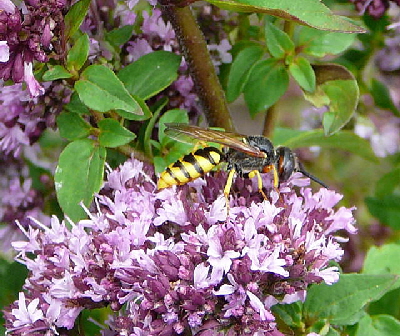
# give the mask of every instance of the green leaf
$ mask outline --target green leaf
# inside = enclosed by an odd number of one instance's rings
[[[353,75],[345,68],[336,64],[328,64],[324,65],[314,65],[313,67],[315,72],[317,84],[317,89],[312,93],[306,93],[305,98],[318,108],[328,104],[330,112],[324,115],[323,125],[326,135],[331,135],[338,131],[349,121],[353,114],[358,103],[359,95],[359,91],[357,83]]]
[[[400,286],[400,277],[397,275],[371,275],[349,274],[341,274],[339,282],[332,285],[321,284],[313,286],[308,290],[307,297],[303,307],[303,313],[306,319],[312,321],[324,319],[329,320],[331,324],[339,324],[339,325],[357,322],[357,318],[363,314],[362,308],[369,303],[378,299],[387,292]]]
[[[330,326],[328,333],[327,332],[326,336],[340,336],[341,334],[340,332],[335,329],[331,327]]]
[[[400,196],[394,195],[389,194],[381,198],[369,197],[365,198],[365,202],[371,214],[375,217],[379,219],[382,223],[386,224],[391,227],[395,230],[400,230]]]
[[[400,244],[387,244],[380,247],[372,246],[369,250],[364,261],[363,269],[362,273],[367,274],[400,274],[400,263],[398,262],[398,258],[400,255]]]
[[[175,122],[184,123],[188,123],[189,121],[187,111],[179,109],[171,109],[173,110],[169,110],[162,115],[159,121],[159,126],[158,135],[159,141],[163,148],[167,146],[167,144],[175,143],[176,141],[167,136],[164,132],[166,127],[165,128],[165,123],[177,123]]]
[[[65,28],[64,32],[65,40],[68,41],[71,36],[75,34],[78,30],[86,15],[90,4],[90,0],[80,0],[74,4],[66,15],[64,20],[65,24]]]
[[[86,215],[79,203],[82,201],[86,207],[90,206],[94,193],[98,192],[103,182],[103,175],[106,153],[105,148],[98,145],[95,141],[87,139],[81,139],[72,142],[64,149],[60,156],[58,165],[54,176],[58,201],[62,209],[74,222],[86,217]]]
[[[89,53],[89,48],[90,44],[88,34],[83,34],[78,38],[69,51],[67,57],[67,69],[71,71],[78,71],[82,68],[86,61],[88,57]]]
[[[67,111],[79,114],[89,114],[89,111],[87,107],[81,101],[77,92],[74,92],[71,97],[70,101],[68,104],[64,105],[64,109]]]
[[[400,254],[400,245],[391,243],[392,244],[387,244],[377,247],[374,246],[370,248],[366,256],[362,272],[366,274],[400,274],[400,266],[398,262],[398,257]],[[380,314],[390,314],[397,317],[400,316],[400,305],[398,304],[400,301],[400,289],[399,288],[389,292],[377,301],[374,302],[369,305],[368,312],[373,315]]]
[[[244,88],[244,97],[252,118],[259,112],[264,111],[274,104],[286,91],[289,83],[289,77],[284,65],[280,62],[274,59],[266,59],[258,62],[252,69],[247,82]]]
[[[153,159],[155,170],[156,173],[158,174],[164,171],[167,166],[168,166],[166,162],[165,158],[159,156],[155,156]]]
[[[56,65],[53,67],[52,68],[50,64],[50,69],[45,72],[42,77],[44,81],[53,81],[59,79],[64,79],[72,77],[72,74],[67,71],[64,67],[60,65]]]
[[[340,336],[340,333],[339,333],[334,329],[330,326],[328,321],[322,319],[318,321],[316,321],[308,328],[307,329],[307,333],[313,332],[319,335],[330,336]]]
[[[393,102],[388,89],[386,85],[385,85],[381,82],[373,78],[371,84],[371,93],[374,99],[375,103],[375,105],[382,108],[392,110],[393,114],[399,117],[400,117],[400,113]]]
[[[308,131],[306,131],[298,130],[289,128],[277,127],[276,127],[274,131],[272,140],[275,145],[281,145],[285,143],[292,138],[299,136],[303,134]]]
[[[264,46],[260,44],[260,42],[248,40],[239,40],[231,47],[233,48],[229,51],[234,59],[238,56],[239,52],[240,52],[245,49],[252,47],[257,47],[262,49],[263,50],[264,50]],[[247,19],[248,18],[244,19],[247,20]]]
[[[311,131],[307,131],[294,133],[292,137],[283,142],[279,142],[275,143],[278,144],[289,147],[293,149],[297,148],[315,146],[319,146],[323,148],[335,148],[348,151],[360,156],[365,159],[376,163],[379,162],[372,149],[369,142],[350,131],[341,131],[329,137],[325,136],[322,130],[313,130]],[[279,129],[275,132],[280,133]]]
[[[161,145],[161,152],[165,152],[165,149],[169,149],[168,154],[161,159],[157,159],[156,168],[156,172],[160,172],[164,170],[168,165],[178,160],[182,156],[190,152],[194,145],[178,141],[169,137],[164,133],[165,129],[165,123],[171,123],[175,122],[184,123],[188,123],[188,116],[185,110],[174,109],[168,111],[162,115],[159,121],[159,142]]]
[[[323,3],[318,0],[304,0],[300,1],[286,0],[235,0],[206,0],[209,2],[223,9],[242,12],[264,13],[278,17],[304,25],[316,28],[322,30],[334,31],[348,33],[364,33],[365,29],[351,22],[345,17],[334,15]]]
[[[81,138],[87,137],[90,133],[90,126],[79,114],[68,112],[62,112],[57,118],[57,125],[59,129],[61,136],[71,141]]]
[[[294,327],[294,328],[301,327],[302,323],[302,305],[301,301],[297,301],[297,302],[290,304],[278,304],[271,307],[271,309],[274,315],[279,317],[287,326]]]
[[[396,188],[400,185],[400,167],[398,167],[387,173],[380,178],[376,184],[375,192],[375,196],[378,198],[382,198],[387,195],[393,193]]]
[[[122,69],[118,74],[118,76],[125,85],[127,89],[131,94],[139,97],[145,100],[155,95],[164,89],[174,81],[178,76],[177,72],[181,61],[181,56],[165,51],[156,51],[149,54],[144,55],[134,62]]]
[[[183,156],[191,152],[193,148],[193,146],[182,142],[176,141],[171,145],[170,143],[170,149],[168,153],[165,157],[165,161],[166,165],[164,168],[170,164],[175,162]]]
[[[133,32],[134,26],[132,25],[126,25],[122,27],[114,29],[111,31],[106,33],[105,37],[108,42],[115,47],[119,47],[127,42],[131,37]]]
[[[306,91],[313,92],[315,89],[316,82],[316,78],[315,73],[311,65],[308,60],[302,57],[296,57],[293,61],[289,66],[289,71],[293,77],[297,82],[302,89]]]
[[[264,52],[262,46],[258,45],[252,45],[241,50],[234,59],[232,64],[230,70],[227,83],[227,90],[226,95],[228,102],[232,102],[238,98],[247,82],[250,73],[252,69],[255,65],[257,61],[261,58]]]
[[[151,137],[156,123],[158,120],[159,116],[164,108],[167,104],[168,103],[168,99],[166,97],[162,97],[158,102],[158,106],[155,107],[155,111],[152,118],[149,121],[145,129],[143,140],[143,145],[144,151],[147,157],[152,158],[153,156]]]
[[[273,58],[284,58],[284,56],[294,52],[294,43],[286,33],[280,29],[270,22],[266,21],[265,28],[265,33],[266,43],[269,51]]]
[[[381,315],[373,316],[365,315],[360,321],[358,325],[357,330],[354,336],[389,336],[400,335],[400,322],[392,316],[388,315]]]
[[[107,118],[99,121],[98,125],[100,130],[99,141],[101,146],[113,148],[124,145],[136,138],[136,135],[125,128],[116,120],[111,118]]]
[[[132,114],[143,115],[143,111],[137,102],[129,93],[123,84],[113,72],[108,68],[102,65],[91,65],[84,70],[80,79],[75,84],[75,88],[77,91],[82,102],[90,108],[101,112],[105,112],[116,109],[120,109]]]
[[[0,305],[3,307],[10,304],[11,299],[18,299],[18,293],[20,292],[25,280],[28,275],[28,271],[26,266],[14,261],[10,263],[8,260],[1,258],[0,261],[0,280],[2,287],[0,293]],[[6,230],[5,225],[0,225],[1,230]],[[10,281],[10,275],[12,275],[13,281]],[[6,335],[5,333],[1,335]]]
[[[300,27],[297,38],[296,45],[302,52],[317,57],[323,57],[327,55],[335,55],[340,53],[344,51],[352,45],[356,37],[356,34],[350,34],[334,32],[323,31],[303,26],[304,27]]]
[[[386,293],[383,297],[376,301],[371,303],[368,307],[368,313],[371,315],[385,314],[389,314],[396,317],[400,317],[400,305],[397,303],[400,302],[400,290],[399,288]]]
[[[123,110],[116,110],[117,113],[124,118],[130,120],[142,121],[151,118],[152,114],[151,110],[149,108],[146,103],[143,99],[136,96],[133,96],[133,97],[142,110],[143,114],[139,115],[130,113]]]

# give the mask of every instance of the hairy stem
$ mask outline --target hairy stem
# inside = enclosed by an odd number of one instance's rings
[[[115,149],[127,157],[131,157],[132,156],[141,161],[149,163],[152,163],[151,159],[142,152],[128,145],[123,145],[118,147]]]
[[[174,3],[168,0],[160,0],[161,8],[166,19],[171,22],[176,34],[181,50],[188,64],[190,73],[195,85],[197,93],[203,106],[207,121],[210,126],[221,127],[228,131],[234,131],[234,127],[232,121],[225,98],[224,92],[217,76],[208,51],[204,36],[199,27],[195,19],[191,10],[188,6],[181,8],[174,5]]]
[[[267,110],[266,115],[264,121],[264,126],[262,135],[266,137],[272,138],[273,133],[278,113],[275,104],[274,104]]]

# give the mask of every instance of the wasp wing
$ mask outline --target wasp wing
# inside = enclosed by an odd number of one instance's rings
[[[236,150],[244,152],[252,156],[259,157],[265,157],[265,153],[254,147],[244,142],[247,137],[246,135],[230,132],[225,132],[216,130],[206,129],[196,126],[179,123],[166,123],[165,133],[172,138],[182,142],[190,143],[194,143],[199,140],[201,141],[218,143]]]

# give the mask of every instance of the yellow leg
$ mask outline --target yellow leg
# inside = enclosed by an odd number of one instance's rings
[[[271,169],[273,173],[273,177],[274,183],[273,185],[275,190],[279,193],[279,188],[278,190],[279,184],[279,178],[277,170],[275,165],[273,164],[270,165],[263,168],[263,173],[267,173],[271,171]]]
[[[262,195],[264,199],[267,199],[267,197],[264,192],[263,189],[263,184],[261,175],[259,171],[258,170],[254,170],[249,173],[249,178],[254,178],[252,177],[257,176],[258,188],[259,191]]]
[[[231,169],[229,172],[228,176],[224,190],[224,194],[226,202],[227,210],[227,216],[229,216],[229,196],[233,181],[234,176],[236,172],[235,169]]]
[[[278,189],[279,185],[279,178],[276,167],[275,166],[274,164],[272,170],[273,170],[274,186],[275,189]]]

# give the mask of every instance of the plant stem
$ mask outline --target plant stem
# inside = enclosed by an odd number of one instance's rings
[[[295,25],[292,21],[285,20],[283,30],[287,34],[288,34],[290,38],[293,38],[293,36]]]
[[[134,156],[137,159],[141,161],[149,163],[153,163],[150,158],[146,156],[143,152],[136,149],[128,145],[124,145],[117,147],[116,150],[128,157]]]
[[[222,87],[216,74],[214,66],[207,48],[206,42],[189,6],[181,8],[175,6],[174,2],[167,0],[160,0],[161,8],[166,19],[171,22],[176,34],[181,50],[188,64],[190,73],[195,85],[197,93],[203,106],[207,121],[210,126],[221,127],[228,131],[234,131],[233,123],[227,105]]]
[[[275,126],[276,121],[278,114],[276,107],[274,103],[266,112],[266,113],[264,121],[264,126],[262,135],[269,138],[272,138],[273,133]]]

